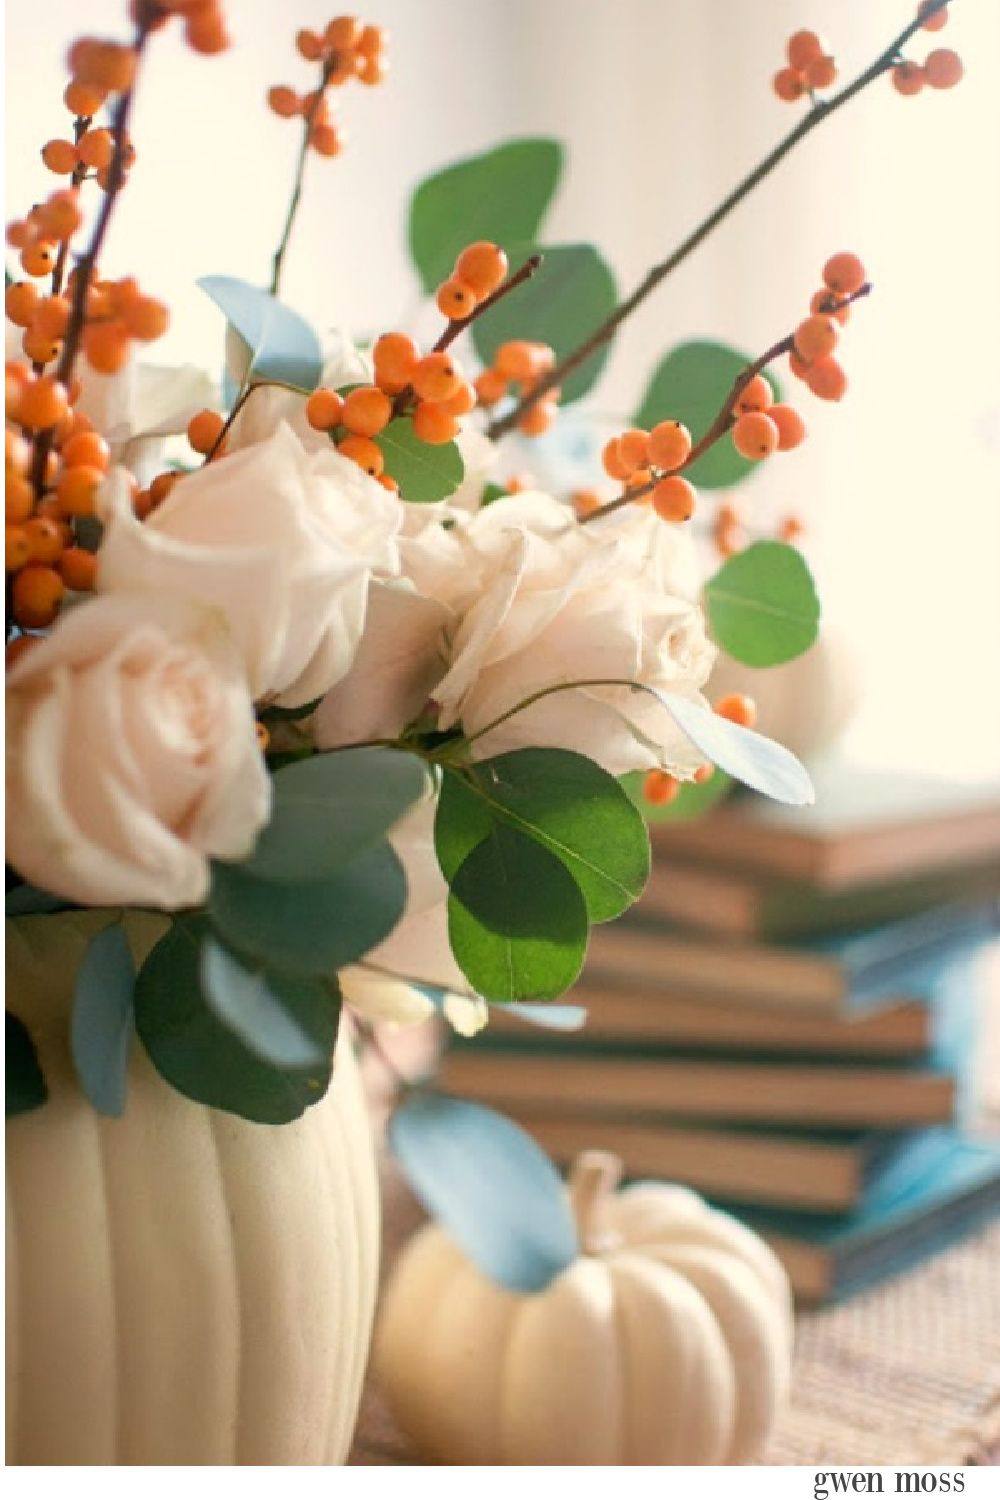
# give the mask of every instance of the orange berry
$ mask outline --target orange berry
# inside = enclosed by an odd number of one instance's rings
[[[751,411],[737,418],[736,422],[732,430],[733,443],[738,453],[746,459],[758,461],[770,455],[778,446],[778,428],[767,412]]]
[[[53,139],[46,143],[41,150],[42,161],[49,170],[57,175],[71,175],[78,165],[79,157],[77,147],[70,141],[63,139]]]
[[[75,592],[87,592],[93,590],[96,578],[97,564],[96,556],[82,547],[70,546],[64,550],[57,564],[59,574],[67,588]]]
[[[784,102],[794,102],[804,96],[808,91],[808,86],[804,75],[801,71],[790,68],[782,68],[775,73],[772,79],[772,88],[776,96]]]
[[[33,328],[26,331],[22,338],[22,348],[27,357],[37,366],[43,366],[51,363],[58,358],[62,348],[61,341],[39,333]]]
[[[44,564],[30,563],[15,574],[12,585],[12,599],[14,620],[23,629],[44,629],[54,621],[65,593],[65,583],[53,567]]]
[[[948,19],[948,11],[945,5],[932,10],[933,0],[922,0],[917,9],[917,17],[921,22],[921,28],[929,32],[936,32],[944,27]]]
[[[384,488],[393,493],[399,493],[399,482],[392,476],[384,472],[377,476],[377,482]]]
[[[592,514],[601,508],[603,503],[601,496],[595,491],[587,489],[581,489],[573,492],[570,498],[575,514],[580,518]]]
[[[649,459],[657,468],[668,471],[678,469],[686,463],[690,455],[692,447],[691,433],[683,423],[675,420],[667,420],[654,426],[649,435]]]
[[[32,513],[34,505],[34,492],[28,477],[8,470],[5,479],[5,519],[9,524],[26,520]]]
[[[193,415],[188,424],[186,433],[188,442],[194,451],[205,456],[211,454],[219,442],[225,427],[225,419],[222,414],[210,409],[203,409]]]
[[[168,497],[175,486],[183,476],[179,471],[163,471],[152,480],[149,486],[150,503],[154,507],[161,505]]]
[[[81,341],[84,356],[93,369],[104,374],[113,374],[121,370],[128,362],[130,351],[130,341],[127,331],[121,323],[115,321],[92,324],[84,328]]]
[[[272,112],[283,118],[292,118],[300,113],[301,102],[298,93],[287,85],[275,85],[270,88],[267,95],[267,102]]]
[[[122,309],[122,317],[128,335],[141,341],[153,341],[163,336],[169,325],[169,311],[165,304],[152,297],[141,296],[126,301]]]
[[[850,306],[846,303],[837,307],[837,294],[825,286],[816,291],[810,301],[810,312],[816,314],[822,314],[833,318],[839,325],[843,326],[848,322],[850,315]]]
[[[356,51],[365,58],[376,57],[383,53],[388,39],[388,31],[381,26],[370,24],[364,26],[356,44]]]
[[[477,241],[467,246],[456,259],[454,274],[469,286],[477,298],[481,300],[495,292],[505,279],[508,269],[507,256],[499,246],[490,241]]]
[[[345,14],[332,20],[325,27],[324,38],[325,47],[334,52],[345,51],[353,51],[357,46],[363,30],[362,24],[358,18]]]
[[[831,318],[822,314],[811,314],[795,329],[794,340],[795,351],[808,363],[828,357],[836,347],[839,339],[839,332],[836,322]]]
[[[810,391],[820,399],[838,401],[843,397],[847,388],[847,378],[843,369],[835,359],[828,357],[810,364],[805,375],[805,382]]]
[[[805,528],[801,520],[797,516],[791,515],[782,520],[778,530],[779,539],[789,544],[793,544],[803,535]]]
[[[444,400],[455,394],[462,384],[463,378],[450,354],[441,351],[430,353],[419,360],[412,374],[413,389],[418,397],[431,402]]]
[[[392,401],[378,386],[359,386],[348,393],[343,402],[342,424],[352,433],[367,437],[373,437],[387,425],[392,415]]]
[[[633,496],[639,503],[652,504],[652,493],[655,482],[655,476],[650,468],[640,468],[633,471],[625,481],[625,491],[631,493],[640,490],[644,493]]]
[[[696,507],[696,493],[689,481],[680,474],[672,474],[660,479],[652,493],[652,505],[657,515],[663,520],[675,523],[682,523],[690,519]]]
[[[266,751],[270,740],[270,732],[267,726],[258,720],[255,727],[258,747],[262,754]]]
[[[370,438],[352,434],[337,444],[337,451],[355,463],[375,479],[384,471],[384,455],[376,443]]]
[[[358,57],[356,76],[361,83],[367,86],[375,86],[384,81],[388,71],[388,64],[381,54],[375,54],[368,57],[362,56]]]
[[[309,145],[321,156],[325,158],[332,158],[340,154],[344,147],[345,141],[345,136],[338,126],[324,121],[314,121],[310,128],[309,135]]]
[[[420,400],[413,413],[413,429],[415,434],[421,441],[430,445],[441,445],[450,441],[456,436],[459,430],[459,422],[442,404],[428,400]]]
[[[786,55],[790,67],[799,70],[804,70],[812,63],[828,55],[826,44],[814,31],[802,29],[796,32],[789,38],[786,47]]]
[[[138,58],[133,48],[86,36],[73,43],[68,56],[68,67],[74,81],[114,93],[126,92],[133,85]]]
[[[21,328],[28,328],[32,323],[40,301],[40,292],[32,281],[13,282],[5,289],[5,306],[6,314],[10,321]]]
[[[32,559],[32,542],[23,524],[5,524],[5,572],[14,573],[28,565]]]
[[[602,451],[602,464],[605,471],[612,479],[623,481],[627,479],[633,470],[624,460],[621,450],[620,437],[614,437],[607,442]]]
[[[692,781],[696,784],[700,785],[705,783],[711,779],[715,772],[715,766],[710,763],[704,763],[695,770],[692,777]]]
[[[67,439],[61,449],[61,455],[65,469],[83,466],[105,472],[110,462],[110,447],[102,436],[95,431],[79,431]]]
[[[81,136],[76,148],[81,162],[91,169],[97,170],[110,166],[114,153],[114,137],[108,128],[93,128],[88,130]]]
[[[757,705],[753,698],[744,694],[732,693],[719,698],[713,705],[713,710],[718,716],[746,728],[752,728],[757,718]]]
[[[51,296],[42,299],[38,302],[31,320],[31,331],[54,338],[61,338],[65,332],[69,322],[71,307],[68,299],[60,296]]]
[[[465,320],[475,309],[478,299],[472,287],[456,276],[444,281],[437,291],[435,299],[438,310],[447,318],[453,321]]]
[[[503,485],[508,494],[517,494],[526,492],[537,488],[538,484],[534,476],[529,473],[517,473],[507,477]]]
[[[56,520],[47,516],[35,515],[23,523],[22,529],[29,542],[31,563],[51,564],[56,562],[64,549],[64,542],[62,529]]]
[[[51,274],[56,264],[57,253],[54,245],[48,242],[35,242],[21,251],[19,257],[22,268],[29,276],[40,278]]]
[[[420,358],[420,352],[414,340],[404,333],[391,332],[382,335],[377,339],[373,348],[374,371],[377,384],[392,395],[410,384]]]
[[[649,432],[640,428],[629,428],[618,437],[618,451],[622,464],[630,474],[637,469],[648,466],[650,459]]]
[[[792,373],[798,378],[804,380],[810,364],[800,356],[794,348],[789,353],[789,367]]]
[[[484,406],[492,406],[502,399],[506,393],[508,385],[507,378],[491,368],[481,372],[474,381],[474,386],[479,403]]]
[[[866,279],[865,267],[858,256],[851,252],[839,252],[829,258],[823,268],[822,277],[825,286],[840,297],[851,296],[858,292],[864,284]]]
[[[539,346],[527,340],[510,340],[499,346],[495,354],[493,366],[495,370],[509,380],[522,381],[531,379],[539,373],[538,352]]]
[[[780,403],[774,403],[766,413],[777,429],[778,435],[777,447],[779,451],[787,451],[795,448],[805,439],[807,429],[803,420],[794,407]]]
[[[450,416],[459,417],[467,415],[476,407],[476,391],[468,381],[464,381],[454,395],[438,403]]]
[[[804,67],[804,77],[809,88],[813,90],[821,90],[831,87],[836,80],[838,72],[834,59],[828,55],[813,60]]]
[[[299,53],[306,61],[317,62],[321,59],[323,52],[323,39],[315,32],[308,29],[300,29],[295,38],[295,46]]]
[[[890,75],[892,84],[896,91],[905,97],[913,96],[920,92],[924,85],[925,81],[923,69],[917,64],[911,61],[902,61],[893,67]]]
[[[96,493],[104,477],[104,470],[88,465],[77,465],[63,471],[56,486],[56,493],[61,513],[66,516],[94,514],[96,506]]]
[[[39,207],[35,216],[44,237],[60,242],[69,239],[83,223],[83,216],[79,204],[79,196],[76,188],[60,189],[49,197],[47,202]]]
[[[538,436],[549,430],[558,416],[558,402],[553,400],[542,398],[537,401],[522,414],[518,420],[517,425],[519,430],[530,436]]]
[[[305,413],[309,425],[318,431],[328,432],[341,423],[345,402],[338,392],[329,388],[319,387],[311,393],[306,402]]]
[[[35,380],[24,385],[20,395],[17,419],[24,427],[41,430],[54,426],[65,417],[68,411],[68,399],[65,387],[52,375],[41,375]]]
[[[650,770],[643,778],[642,789],[644,800],[654,806],[666,806],[675,801],[681,790],[681,783],[676,777],[660,770]]]
[[[766,411],[773,403],[773,393],[769,383],[763,374],[758,373],[743,387],[733,407],[733,412],[738,416],[751,411]]]
[[[212,4],[206,4],[201,8],[188,14],[185,20],[185,39],[189,47],[200,55],[213,56],[227,50],[231,43],[231,39],[226,28],[225,19],[220,9]]]
[[[98,88],[71,81],[66,87],[63,97],[66,106],[76,118],[88,118],[96,115],[103,106],[106,96],[105,92]]]
[[[924,61],[923,68],[924,79],[930,87],[941,90],[948,89],[957,85],[963,77],[964,67],[960,57],[951,49],[939,48],[931,52]]]

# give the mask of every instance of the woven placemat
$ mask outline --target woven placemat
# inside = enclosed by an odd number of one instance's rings
[[[760,1463],[768,1465],[965,1465],[1000,1462],[1000,1218],[973,1235],[897,1277],[839,1305],[799,1313],[791,1404]],[[350,1465],[418,1465],[422,1464],[395,1425],[371,1375],[365,1389]],[[388,1274],[398,1250],[421,1221],[422,1213],[389,1160],[383,1162],[384,1205],[383,1276]]]

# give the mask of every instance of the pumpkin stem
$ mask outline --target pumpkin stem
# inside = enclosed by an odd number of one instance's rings
[[[582,1250],[585,1254],[601,1254],[612,1248],[617,1242],[618,1237],[609,1227],[606,1221],[606,1209],[623,1176],[623,1162],[611,1152],[587,1149],[576,1158],[569,1173],[567,1185]]]

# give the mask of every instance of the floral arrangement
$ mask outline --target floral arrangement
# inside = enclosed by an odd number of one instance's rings
[[[322,336],[280,299],[282,268],[304,193],[344,146],[332,101],[385,78],[389,41],[380,27],[347,15],[295,38],[312,86],[275,85],[268,105],[302,140],[297,174],[267,288],[223,274],[200,283],[226,320],[224,376],[149,366],[136,350],[165,332],[169,310],[132,276],[110,277],[114,208],[142,158],[129,133],[131,105],[164,27],[181,27],[193,50],[211,55],[230,45],[218,0],[131,0],[129,40],[81,36],[67,52],[69,129],[41,149],[60,185],[6,231],[17,268],[6,289],[7,914],[103,908],[109,917],[87,944],[77,981],[71,1040],[81,1085],[100,1112],[127,1109],[126,1064],[131,1030],[169,1084],[202,1103],[274,1124],[300,1116],[328,1087],[342,1006],[361,1018],[417,1019],[438,1005],[464,1031],[484,1024],[488,1005],[550,1002],[570,989],[583,964],[591,924],[615,919],[640,894],[649,869],[648,818],[725,794],[734,779],[784,801],[809,801],[809,777],[791,754],[753,730],[753,704],[741,694],[710,703],[706,687],[717,649],[758,668],[792,659],[814,641],[820,609],[791,517],[774,537],[745,538],[724,497],[759,464],[805,440],[806,421],[778,382],[800,381],[806,400],[840,400],[848,382],[837,348],[851,311],[871,291],[860,258],[833,246],[809,308],[789,308],[789,330],[756,357],[703,340],[667,352],[630,423],[600,446],[591,482],[563,489],[502,471],[504,444],[538,442],[596,383],[617,328],[780,159],[836,108],[883,76],[905,95],[958,82],[958,56],[938,46],[918,65],[903,49],[947,20],[943,0],[932,0],[847,87],[821,38],[797,32],[772,87],[804,113],[770,157],[627,297],[594,246],[546,244],[542,225],[563,165],[556,141],[520,138],[434,173],[413,192],[406,221],[415,270],[441,321],[432,347],[391,326],[361,347],[345,331]],[[8,1112],[44,1106],[46,1088],[27,1028],[7,1014]],[[120,917],[137,909],[158,914],[157,938],[137,962]]]

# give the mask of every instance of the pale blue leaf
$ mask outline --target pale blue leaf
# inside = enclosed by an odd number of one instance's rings
[[[251,375],[258,380],[276,381],[305,391],[312,391],[319,382],[323,361],[318,336],[304,318],[261,288],[229,276],[209,276],[198,279],[197,284],[223,312],[228,321],[252,351]]]
[[[712,763],[748,787],[779,802],[795,805],[811,804],[816,800],[812,783],[805,768],[791,752],[775,741],[737,724],[686,698],[656,691],[656,695],[678,726]]]
[[[587,1011],[585,1007],[571,1004],[516,1002],[505,1002],[500,1007],[505,1012],[509,1012],[533,1025],[552,1030],[567,1032],[580,1030],[586,1025]]]
[[[264,974],[249,971],[213,939],[207,937],[201,949],[200,974],[203,993],[210,1010],[253,1052],[267,1062],[279,1068],[311,1068],[325,1061],[323,1050],[303,1027],[272,987]]]
[[[70,1033],[72,1057],[81,1084],[88,1098],[99,1113],[119,1118],[125,1110],[128,1057],[134,1031],[134,1008],[135,968],[123,927],[120,923],[114,923],[97,934],[90,943],[78,971],[73,1000]]]
[[[486,1276],[515,1292],[539,1292],[572,1263],[580,1252],[568,1194],[555,1166],[531,1137],[509,1120],[481,1105],[443,1095],[412,1091],[394,1113],[387,1127],[390,1145],[410,1185],[427,1210]]]

